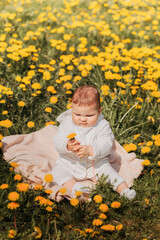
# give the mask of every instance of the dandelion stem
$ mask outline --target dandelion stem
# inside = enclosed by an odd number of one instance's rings
[[[56,223],[56,218],[54,222],[54,223],[56,235],[58,235]]]
[[[14,220],[15,230],[17,227],[16,220],[16,216],[14,211]]]
[[[120,120],[119,123],[121,123],[128,113],[134,108],[135,108],[135,106],[140,102],[136,102],[123,116]]]
[[[8,128],[6,128],[6,137],[8,133]]]
[[[146,124],[148,122],[143,122],[145,123],[138,124],[129,128],[125,129],[122,133],[119,134],[119,136],[123,135],[125,132],[137,127],[141,126]]]

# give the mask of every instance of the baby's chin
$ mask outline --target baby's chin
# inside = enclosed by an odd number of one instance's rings
[[[85,123],[82,124],[81,122],[79,125],[78,123],[78,126],[86,128],[86,127],[90,127],[93,126],[93,125]]]

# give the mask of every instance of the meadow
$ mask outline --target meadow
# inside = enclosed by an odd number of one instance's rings
[[[160,106],[160,1],[140,0],[86,0],[49,0],[0,0],[0,148],[2,147],[2,142],[3,137],[15,134],[26,134],[40,129],[50,124],[57,125],[56,118],[61,112],[70,108],[72,95],[75,89],[80,85],[89,84],[96,86],[100,92],[104,116],[109,121],[116,139],[128,152],[135,152],[138,158],[144,159],[143,163],[144,169],[139,178],[134,181],[134,188],[138,194],[132,202],[122,198],[106,183],[106,179],[102,177],[91,194],[92,201],[84,203],[77,200],[70,201],[65,199],[60,202],[56,202],[50,198],[50,192],[40,185],[31,188],[23,176],[17,173],[17,165],[8,163],[4,161],[1,149],[0,150],[0,239],[18,239],[22,240],[41,239],[70,240],[77,239],[149,240],[160,239],[160,216],[159,212],[160,198]]]

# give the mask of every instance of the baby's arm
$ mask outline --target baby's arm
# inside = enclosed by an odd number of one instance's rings
[[[93,156],[93,150],[92,146],[88,145],[80,145],[77,147],[78,148],[73,151],[78,157],[82,157],[86,155],[89,156]]]
[[[64,153],[68,152],[67,145],[68,140],[67,136],[73,131],[71,127],[69,122],[67,121],[62,121],[58,128],[58,130],[56,134],[54,135],[53,140],[54,145],[56,149],[59,153],[66,154]]]
[[[72,151],[75,152],[79,150],[80,143],[78,143],[80,142],[75,139],[72,140],[68,140],[67,145],[67,147],[68,151]]]
[[[90,161],[91,160],[99,158],[102,158],[110,154],[113,146],[114,135],[113,134],[109,124],[104,118],[99,125],[98,127],[96,137],[95,135],[96,140],[94,145],[92,145],[93,151],[93,156],[89,156]]]

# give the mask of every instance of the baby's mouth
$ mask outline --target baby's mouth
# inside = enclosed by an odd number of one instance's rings
[[[86,126],[88,124],[86,123],[80,123],[80,125],[82,125]]]

